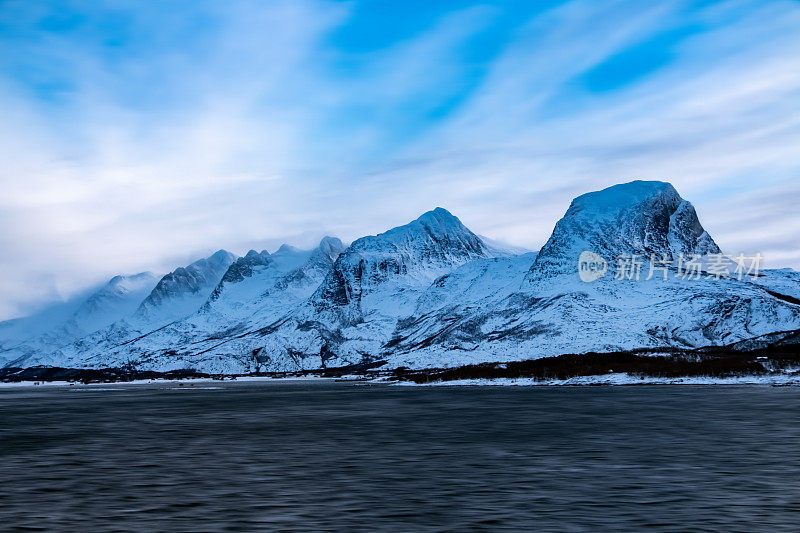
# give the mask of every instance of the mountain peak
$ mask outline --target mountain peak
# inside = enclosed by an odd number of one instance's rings
[[[598,254],[611,263],[620,255],[635,254],[647,257],[652,254],[674,260],[681,253],[685,255],[718,253],[719,249],[700,223],[693,206],[681,197],[675,188],[667,182],[637,180],[582,195],[574,199],[563,218],[557,223],[550,238],[540,252],[534,269],[543,272],[557,273],[576,272],[578,257],[582,251],[591,251]]]
[[[139,306],[136,313],[137,318],[163,322],[168,322],[194,311],[202,304],[233,262],[237,259],[235,255],[224,250],[219,250],[207,258],[200,259],[185,267],[179,267],[163,277]]]
[[[261,260],[266,260],[270,254],[265,249],[260,252],[255,251],[257,250],[251,249],[247,253],[244,257],[251,261],[260,259]]]
[[[141,287],[152,283],[155,279],[156,282],[159,278],[155,273],[148,271],[130,275],[116,275],[109,280],[105,286],[105,290],[123,290],[121,291],[137,290]]]
[[[223,249],[220,249],[208,258],[209,261],[218,262],[231,262],[236,259],[236,255]]]
[[[411,241],[433,241],[437,246],[450,244],[460,247],[465,244],[471,248],[476,248],[478,252],[483,252],[483,243],[467,228],[463,225],[459,219],[443,208],[438,207],[423,214],[411,222],[391,229],[376,236],[363,237],[353,242],[350,249],[354,250],[378,247],[382,248],[387,246],[393,249],[398,246],[405,246]]]
[[[359,238],[348,247],[348,252],[356,253],[368,250],[376,251],[381,250],[393,253],[400,248],[415,248],[449,250],[459,254],[463,251],[469,254],[484,255],[486,251],[483,242],[446,209],[437,207],[407,224],[393,228],[381,234]]]
[[[284,243],[272,255],[278,255],[296,253],[300,251],[299,249],[295,247],[288,244]]]
[[[449,211],[441,207],[437,207],[423,214],[415,220],[412,224],[418,223],[428,228],[439,230],[450,228],[460,228],[464,227],[460,220],[456,216],[452,215]]]
[[[590,192],[577,197],[573,201],[568,212],[574,214],[577,210],[591,209],[594,214],[610,216],[615,213],[633,206],[642,204],[657,197],[661,197],[668,200],[682,200],[676,189],[669,182],[636,180],[630,182],[614,185],[602,190]]]
[[[218,267],[218,266],[223,265],[225,270],[233,261],[237,260],[237,256],[225,250],[219,250],[207,258],[203,258],[193,262],[186,267],[179,267],[176,271],[182,268],[206,269],[210,266]]]
[[[441,207],[435,207],[435,208],[422,214],[417,220],[421,221],[428,220],[459,220],[446,209]]]
[[[270,254],[265,250],[259,253],[254,250],[250,250],[244,257],[241,257],[232,262],[220,280],[220,285],[227,283],[233,283],[241,281],[245,278],[252,276],[253,269],[263,265],[269,264],[272,260]],[[219,289],[219,285],[212,294],[212,298]]]
[[[337,259],[333,270],[316,293],[316,302],[323,307],[331,304],[338,306],[361,301],[362,297],[374,291],[380,292],[385,283],[391,280],[391,290],[404,290],[424,286],[439,276],[472,259],[486,257],[488,253],[486,245],[453,215],[443,208],[437,208],[404,225],[374,236],[363,237],[353,242]]]
[[[320,242],[318,249],[321,253],[328,257],[331,261],[335,261],[338,257],[346,248],[340,239],[326,235]]]

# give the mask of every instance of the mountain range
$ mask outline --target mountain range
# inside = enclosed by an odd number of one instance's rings
[[[491,361],[504,362],[564,354],[651,348],[692,348],[741,344],[800,329],[800,273],[788,269],[760,271],[757,276],[721,275],[711,267],[722,251],[702,226],[693,207],[667,182],[635,181],[582,195],[573,201],[539,253],[509,247],[473,233],[448,211],[438,207],[408,224],[345,245],[338,239],[326,236],[314,250],[300,250],[285,244],[273,253],[252,250],[241,258],[223,250],[160,277],[150,273],[114,277],[105,285],[27,317],[0,323],[0,366],[27,367],[43,365],[76,368],[128,367],[164,371],[189,368],[212,373],[301,370],[379,362],[387,367],[445,367]],[[580,277],[579,260],[586,251],[608,270],[589,283]],[[622,256],[636,260],[642,276],[618,276],[612,271]],[[698,276],[686,276],[679,266],[687,258],[700,258]]]

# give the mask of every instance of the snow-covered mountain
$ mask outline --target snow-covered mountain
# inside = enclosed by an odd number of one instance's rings
[[[484,243],[446,210],[438,208],[412,222],[379,235],[358,239],[345,250],[339,239],[325,238],[316,250],[305,253],[285,246],[274,254],[251,252],[233,264],[203,308],[194,315],[117,348],[87,352],[83,350],[60,354],[55,358],[70,364],[136,361],[158,369],[196,368],[230,371],[309,368],[360,361],[389,340],[399,318],[413,312],[415,299],[438,277],[467,262],[493,255]]]
[[[74,337],[84,335],[105,327],[119,318],[131,314],[138,306],[144,297],[152,291],[159,277],[151,272],[147,272],[129,276],[117,275],[104,286],[85,301],[62,327],[65,332]]]
[[[355,241],[338,259],[320,286],[303,305],[264,332],[261,346],[256,348],[259,360],[270,369],[317,368],[323,366],[340,366],[377,358],[401,319],[412,313],[417,299],[437,278],[470,261],[489,257],[491,253],[482,240],[445,209],[436,208],[408,224],[375,236],[364,237]]]
[[[540,252],[534,272],[546,276],[576,272],[579,254],[590,250],[611,262],[621,255],[637,254],[648,258],[653,253],[659,258],[675,259],[680,255],[705,255],[720,252],[719,248],[700,223],[694,208],[688,201],[683,200],[671,184],[657,181],[634,181],[579,196],[572,202],[563,218],[559,220],[551,236]]]
[[[201,259],[185,267],[181,267],[164,276],[148,296],[140,304],[133,318],[137,322],[150,324],[167,323],[192,313],[205,303],[211,291],[216,287],[231,265],[238,258],[233,254],[222,249],[207,258]]]
[[[7,359],[8,364],[21,365],[36,364],[43,360],[54,360],[51,355],[71,346],[78,350],[101,349],[117,345],[190,314],[204,304],[236,256],[221,249],[211,256],[177,269],[161,277],[148,272],[131,276],[117,276],[84,300],[63,323],[40,321],[42,326],[40,334],[12,352],[16,356]]]
[[[195,368],[224,372],[255,370],[259,367],[253,356],[250,336],[293,309],[310,296],[329,272],[344,246],[339,239],[326,236],[314,250],[301,250],[285,245],[274,253],[252,251],[232,263],[203,303],[194,313],[167,324],[153,324],[148,328],[139,326],[135,337],[125,330],[126,337],[118,337],[112,327],[102,338],[87,338],[38,359],[35,363],[65,366],[121,366],[132,363],[160,370]]]
[[[800,328],[800,306],[773,295],[762,286],[749,280],[703,278],[695,280],[675,276],[679,256],[717,254],[720,250],[701,225],[693,207],[667,183],[635,181],[584,195],[574,200],[516,289],[495,292],[492,302],[474,296],[471,292],[435,311],[423,307],[402,323],[387,356],[393,366],[436,366],[507,360],[592,351],[610,351],[644,347],[692,347],[727,344],[770,332]],[[580,280],[578,269],[581,252],[591,251],[608,263],[609,274],[589,284]],[[613,271],[616,259],[634,254],[642,258],[640,279],[617,279]],[[648,281],[651,254],[674,262],[666,280],[657,269]],[[481,277],[492,277],[495,273],[489,271]],[[445,301],[435,295],[428,300]]]
[[[150,271],[128,276],[116,276],[100,287],[86,296],[64,304],[58,304],[31,317],[0,323],[0,364],[21,364],[30,356],[50,351],[60,346],[91,334],[134,312],[142,301],[156,286],[159,277]]]
[[[70,315],[76,331],[95,327],[92,334],[28,350],[16,363],[84,367],[135,365],[139,368],[161,370],[189,368],[212,372],[282,371],[337,366],[382,360],[389,366],[432,367],[491,361],[509,361],[561,354],[630,349],[731,345],[755,338],[768,339],[776,332],[800,329],[800,273],[788,270],[764,271],[757,279],[707,275],[720,248],[703,228],[692,205],[668,183],[636,181],[576,197],[540,252],[526,252],[475,235],[448,211],[438,207],[407,224],[378,235],[359,238],[346,248],[338,239],[326,237],[315,250],[301,250],[285,245],[274,253],[251,251],[239,259],[224,251],[166,275],[130,314],[103,325]],[[579,259],[585,251],[608,271],[587,283],[579,274]],[[636,255],[641,270],[638,279],[615,275],[616,260]],[[677,264],[690,256],[703,256],[700,276],[678,275]],[[14,324],[0,324],[0,343],[4,337],[21,328]],[[651,255],[664,264],[650,264]]]
[[[791,269],[785,268],[781,269],[775,269],[765,270],[761,272],[759,277],[754,280],[755,283],[763,287],[770,292],[776,297],[791,302],[800,303],[800,273]]]

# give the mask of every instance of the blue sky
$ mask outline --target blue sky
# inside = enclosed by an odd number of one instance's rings
[[[800,16],[800,3],[794,0],[485,2],[140,1],[4,1],[0,1],[0,208],[0,319],[22,314],[38,302],[59,297],[120,272],[163,271],[223,247],[239,254],[252,247],[274,249],[283,241],[307,247],[327,233],[349,240],[403,223],[438,205],[448,208],[477,233],[535,249],[542,245],[573,196],[635,178],[670,180],[697,208],[703,223],[726,252],[762,252],[772,266],[800,267]]]

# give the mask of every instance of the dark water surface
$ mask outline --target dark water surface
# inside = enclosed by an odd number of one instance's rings
[[[0,529],[110,530],[457,531],[478,530],[597,531],[670,530],[741,531],[800,531],[800,389],[751,386],[671,386],[523,388],[416,388],[328,383],[235,383],[214,384],[0,389]]]

